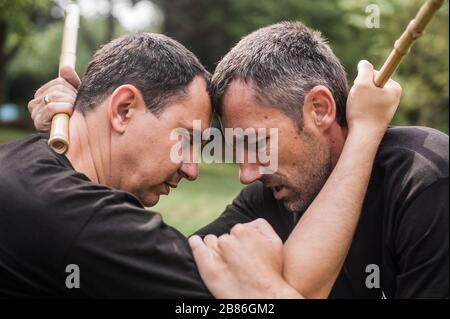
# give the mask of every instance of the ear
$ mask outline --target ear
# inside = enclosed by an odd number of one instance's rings
[[[129,84],[118,86],[115,90],[114,90],[110,98],[108,109],[109,119],[113,130],[120,134],[124,133],[131,120],[135,114],[141,111],[145,110],[145,105],[142,94],[135,86]]]
[[[336,105],[332,94],[330,90],[326,87],[322,85],[317,85],[310,90],[305,97],[305,101],[303,109],[303,113],[306,120],[310,120],[320,131],[324,131],[328,129],[334,122],[336,118]]]

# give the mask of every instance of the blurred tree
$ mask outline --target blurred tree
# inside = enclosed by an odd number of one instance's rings
[[[30,33],[36,28],[40,28],[51,16],[45,14],[50,4],[50,0],[0,0],[0,104],[6,102],[6,77],[7,65],[16,55],[19,49],[27,39]]]
[[[348,73],[349,84],[356,75],[356,65],[359,60],[366,59],[372,62],[376,68],[380,68],[392,48],[394,41],[400,36],[407,24],[414,16],[424,0],[341,0],[337,1],[321,0],[214,0],[154,0],[162,9],[165,17],[163,27],[164,32],[184,44],[195,53],[212,72],[217,62],[241,37],[258,28],[285,20],[299,20],[311,27],[320,31],[327,38],[332,49],[341,60]],[[448,133],[448,109],[449,83],[448,72],[449,68],[448,57],[448,2],[439,12],[428,28],[427,35],[419,39],[398,71],[395,77],[403,87],[403,98],[395,120],[395,124],[424,125],[432,126]],[[365,10],[370,3],[379,7],[381,28],[368,28],[365,24],[368,14]]]
[[[188,46],[202,61],[211,71],[219,60],[241,37],[258,28],[284,20],[300,20],[309,26],[322,31],[332,44],[351,41],[357,28],[346,23],[346,13],[339,1],[319,0],[314,1],[306,0],[218,0],[214,1],[204,0],[154,0],[161,7],[165,17],[163,27],[164,32]],[[355,50],[347,50],[348,46],[338,46],[337,49],[342,56],[349,60],[356,54]]]
[[[241,37],[258,28],[284,20],[300,20],[309,26],[321,31],[347,70],[350,84],[356,74],[356,64],[361,59],[367,59],[379,68],[391,49],[393,44],[425,0],[314,0],[152,0],[163,12],[162,31],[182,43],[194,52],[212,72],[217,62]],[[3,79],[0,71],[0,91],[4,83],[5,65],[8,65],[8,96],[15,102],[25,105],[35,88],[56,75],[62,28],[62,19],[49,17],[52,1],[48,0],[0,0],[0,61],[0,68],[3,67]],[[418,40],[394,78],[403,86],[403,98],[395,120],[395,124],[426,125],[448,132],[449,63],[448,58],[448,4],[446,4],[430,24],[426,35]],[[98,0],[95,4],[110,3],[107,9],[82,18],[77,61],[77,70],[81,77],[93,52],[102,44],[127,32],[118,20],[118,5],[125,3],[129,7],[138,5],[142,0]],[[365,24],[368,4],[374,4],[380,7],[380,28],[369,29]],[[1,33],[1,25],[7,25],[7,32]],[[53,0],[62,5],[68,0]],[[0,93],[0,104],[5,94]],[[81,6],[83,2],[92,2],[78,0]],[[5,64],[5,56],[9,57]]]
[[[114,15],[114,6],[117,1],[111,0],[105,0],[107,4],[107,10],[102,16],[97,18],[96,20],[102,20],[102,24],[104,25],[101,35],[99,32],[94,33],[92,27],[89,27],[92,25],[92,21],[90,21],[83,16],[80,18],[82,19],[81,24],[86,26],[80,29],[80,34],[83,40],[90,51],[91,52],[95,52],[100,45],[106,43],[110,41],[114,38],[115,31],[118,24]],[[132,0],[130,1],[134,4],[140,1]]]
[[[65,0],[47,0],[39,14],[48,15],[48,19],[40,18],[38,27],[35,22],[29,29],[26,40],[17,49],[13,59],[8,60],[7,81],[9,99],[23,106],[24,112],[26,111],[25,106],[36,88],[57,75],[59,57],[63,27],[63,9],[69,1]],[[102,0],[103,4],[101,11],[84,15],[83,8],[83,1],[76,1],[80,6],[82,13],[81,17],[77,51],[76,71],[81,77],[93,53],[103,44],[114,38],[122,35],[127,32],[117,19],[117,4],[128,4],[131,8],[143,0],[126,0],[122,1],[110,0]],[[8,21],[13,18],[8,14],[4,18]],[[31,15],[23,19],[31,19]]]
[[[407,125],[428,125],[448,133],[449,101],[449,49],[448,45],[449,33],[449,9],[448,2],[438,12],[426,29],[424,36],[418,39],[393,77],[403,86],[402,102],[394,120],[394,124]],[[367,50],[362,54],[358,54],[355,61],[364,58],[370,60],[376,68],[380,68],[382,64],[392,49],[395,40],[399,38],[409,22],[413,18],[424,1],[392,0],[363,1],[359,0],[343,0],[342,2],[348,13],[350,23],[354,25],[364,32],[355,44],[359,46],[361,37],[367,44]],[[364,10],[369,3],[374,3],[379,6],[381,15],[380,28],[368,29],[365,25],[366,14]]]

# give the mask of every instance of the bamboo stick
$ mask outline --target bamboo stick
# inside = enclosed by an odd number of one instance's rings
[[[409,51],[415,40],[416,40],[422,35],[425,28],[436,12],[443,4],[446,0],[428,0],[421,7],[413,20],[411,20],[406,29],[400,37],[394,44],[394,47],[389,56],[383,65],[379,73],[374,77],[374,82],[377,87],[383,87],[395,71],[404,57]]]
[[[75,69],[76,57],[77,36],[79,25],[79,10],[78,6],[74,4],[71,4],[66,7],[66,15],[63,36],[61,52],[59,64],[59,72],[65,65]],[[49,140],[48,139],[48,144],[56,153],[63,154],[68,150],[69,144],[69,115],[64,113],[58,113],[52,118],[52,122]]]

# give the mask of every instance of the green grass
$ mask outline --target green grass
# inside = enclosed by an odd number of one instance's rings
[[[238,166],[233,164],[199,164],[199,176],[197,180],[193,182],[185,180],[181,181],[177,188],[172,190],[168,196],[161,196],[160,201],[157,205],[150,209],[156,211],[162,214],[165,222],[181,231],[184,235],[189,235],[214,220],[234,198],[243,187],[238,178]]]
[[[30,133],[28,133],[20,130],[10,129],[0,128],[0,144],[5,143],[19,139],[24,137]]]

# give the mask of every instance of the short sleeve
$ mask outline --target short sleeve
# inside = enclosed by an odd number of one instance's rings
[[[80,279],[80,289],[72,289],[75,296],[99,298],[208,298],[212,297],[202,281],[198,272],[187,240],[180,232],[164,223],[160,214],[148,211],[135,205],[129,201],[114,197],[105,200],[97,212],[84,226],[72,244],[65,259],[67,264],[75,264],[79,267]]]

